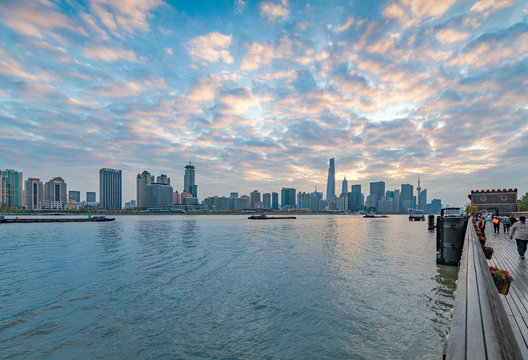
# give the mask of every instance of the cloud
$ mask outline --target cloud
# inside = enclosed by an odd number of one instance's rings
[[[433,0],[396,0],[387,6],[383,11],[383,15],[387,18],[393,18],[399,20],[403,27],[406,28],[420,24],[425,20],[430,18],[435,19],[439,18],[442,16],[455,4],[456,0],[445,0],[441,1]]]
[[[189,100],[198,102],[215,100],[214,99],[216,96],[218,89],[222,84],[221,78],[216,75],[210,75],[212,76],[199,78],[193,85],[186,96]]]
[[[105,85],[94,90],[93,90],[97,95],[112,98],[122,98],[136,96],[143,92],[148,91],[163,90],[167,88],[167,86],[162,78],[152,78],[150,79],[132,79],[129,81],[120,81],[109,79],[105,80]]]
[[[287,0],[282,0],[281,4],[277,4],[273,2],[269,1],[264,1],[260,3],[260,12],[261,16],[265,17],[269,22],[275,22],[280,19],[284,19],[284,20],[288,19],[289,14],[288,7],[287,9],[288,4]]]
[[[193,60],[198,61],[202,60],[202,65],[204,62],[209,63],[216,63],[220,61],[230,64],[234,61],[228,49],[231,45],[232,39],[232,35],[225,35],[218,32],[214,32],[206,35],[202,35],[191,39],[187,44],[189,53],[193,59]]]
[[[25,1],[9,1],[0,3],[0,17],[4,23],[16,31],[25,35],[42,39],[49,36],[59,39],[61,38],[59,31],[66,30],[75,33],[86,35],[83,29],[77,25],[67,16],[59,12],[57,6],[49,2]]]
[[[154,9],[165,4],[160,0],[130,0],[124,1],[102,0],[91,0],[90,5],[91,11],[104,26],[115,34],[126,33],[132,34],[138,30],[144,32],[149,30],[149,19],[153,16],[149,13]]]
[[[255,70],[264,65],[270,65],[273,59],[274,55],[274,46],[270,44],[266,43],[262,44],[254,43],[248,46],[248,51],[241,63],[240,69],[244,71],[251,71]]]
[[[116,61],[121,59],[133,62],[137,62],[139,61],[135,53],[131,50],[127,50],[116,47],[111,47],[93,43],[90,43],[85,46],[83,54],[87,58],[94,60],[100,60],[108,62]]]
[[[443,30],[439,30],[436,34],[436,38],[443,44],[449,44],[465,40],[470,36],[470,34],[465,32],[460,32],[453,29],[441,29]]]

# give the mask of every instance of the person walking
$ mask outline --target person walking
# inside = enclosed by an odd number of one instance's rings
[[[527,248],[528,240],[528,225],[526,222],[526,216],[520,216],[519,221],[512,225],[511,230],[510,239],[515,238],[517,245],[518,252],[522,260],[525,258],[525,253]]]
[[[482,214],[479,221],[479,226],[478,226],[482,233],[485,234],[485,228],[486,222],[484,214]]]
[[[513,214],[512,214],[509,219],[510,221],[511,226],[513,226],[517,220]]]
[[[492,220],[493,225],[494,229],[494,233],[500,233],[500,219],[498,217],[494,216]]]
[[[504,233],[509,233],[509,231],[511,224],[510,219],[508,217],[504,217],[503,221],[502,219],[503,229]]]

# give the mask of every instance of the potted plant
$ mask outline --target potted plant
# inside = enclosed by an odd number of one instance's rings
[[[482,245],[482,248],[485,255],[486,259],[491,259],[494,252],[494,249],[491,247],[487,247],[489,246]]]
[[[479,235],[479,240],[482,246],[483,245],[484,245],[486,241],[486,237],[482,235],[480,237]]]
[[[498,291],[502,294],[507,295],[509,290],[510,285],[513,280],[507,271],[496,267],[490,266],[489,268],[493,279],[497,287]]]

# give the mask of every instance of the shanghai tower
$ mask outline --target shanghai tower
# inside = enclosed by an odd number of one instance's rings
[[[334,158],[329,159],[329,165],[328,176],[327,185],[326,200],[329,201],[335,201],[335,169]]]

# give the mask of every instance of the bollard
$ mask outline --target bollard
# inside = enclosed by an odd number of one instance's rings
[[[431,214],[432,215],[428,215],[428,230],[434,230],[435,228],[434,219],[435,221],[435,216]]]

